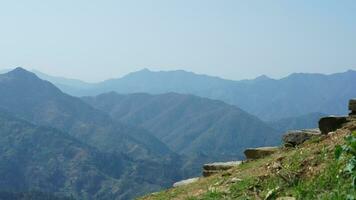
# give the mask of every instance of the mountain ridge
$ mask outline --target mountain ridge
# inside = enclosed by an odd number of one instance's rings
[[[173,71],[161,71],[141,70],[116,79],[112,79],[91,85],[85,88],[77,88],[69,86],[63,87],[59,87],[64,91],[76,96],[99,95],[97,94],[113,91],[120,93],[136,93],[141,92],[155,94],[160,94],[170,92],[175,92],[185,94],[191,94],[202,97],[213,99],[221,100],[229,104],[235,105],[260,118],[266,121],[279,120],[285,118],[295,117],[313,112],[318,112],[328,114],[347,114],[347,110],[343,106],[349,98],[356,95],[351,86],[356,85],[356,71],[354,70],[332,74],[304,73],[293,73],[286,77],[278,79],[272,79],[264,76],[249,80],[236,81],[192,73],[181,70]]]
[[[231,154],[230,159],[237,156],[242,157],[242,151],[238,151],[244,146],[251,145],[251,139],[258,145],[272,144],[275,138],[280,136],[273,130],[257,118],[234,106],[225,103],[219,100],[212,100],[187,94],[169,93],[154,95],[143,93],[138,93],[126,95],[121,95],[114,92],[110,92],[93,97],[83,97],[82,99],[92,106],[109,114],[114,118],[123,122],[141,126],[149,130],[153,133],[173,150],[181,154],[202,153],[213,157],[215,153],[220,156]],[[210,141],[209,138],[214,138],[216,141]],[[244,140],[240,139],[244,136]],[[232,149],[229,145],[233,145]]]

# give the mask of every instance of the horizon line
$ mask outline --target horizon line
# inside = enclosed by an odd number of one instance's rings
[[[193,74],[199,76],[204,76],[212,78],[215,78],[227,81],[249,81],[256,80],[260,78],[275,80],[280,80],[284,79],[293,75],[301,74],[316,75],[325,75],[325,76],[344,73],[351,72],[356,72],[356,70],[350,68],[346,70],[335,72],[330,73],[310,72],[292,72],[285,76],[277,78],[274,78],[264,74],[262,74],[256,77],[252,78],[239,79],[237,80],[225,78],[219,76],[206,74],[202,73],[198,73],[193,71],[188,71],[183,69],[165,70],[153,70],[149,68],[145,67],[139,70],[133,71],[126,74],[120,77],[120,76],[116,77],[108,78],[98,81],[89,81],[83,80],[79,78],[68,77],[59,75],[55,75],[48,73],[43,72],[34,68],[30,69],[22,66],[17,67],[0,69],[0,74],[4,74],[8,72],[12,71],[18,68],[21,68],[25,70],[36,74],[39,73],[46,76],[50,76],[51,78],[68,79],[66,80],[79,81],[88,84],[96,84],[111,80],[120,79],[125,77],[131,74],[133,74],[148,71],[146,72],[158,73],[181,72]]]

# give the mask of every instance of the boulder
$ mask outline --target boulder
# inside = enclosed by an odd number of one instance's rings
[[[173,184],[173,187],[178,187],[190,184],[198,181],[199,179],[199,177],[195,177],[197,178],[192,178],[180,181]]]
[[[327,134],[330,132],[332,132],[342,127],[343,124],[347,122],[347,117],[343,116],[327,116],[329,117],[324,117],[319,120],[319,129],[320,129],[322,134]]]
[[[203,176],[206,177],[210,176],[214,174],[220,173],[224,171],[228,170],[241,164],[243,162],[241,161],[232,161],[228,162],[218,162],[206,164],[203,167]]]
[[[351,99],[349,102],[349,110],[351,111],[350,115],[356,115],[356,99]]]
[[[256,159],[263,158],[276,152],[279,150],[279,147],[262,147],[258,148],[250,148],[245,150],[244,153],[247,159]]]
[[[289,131],[284,135],[283,135],[282,139],[285,146],[290,146],[294,147],[299,145],[312,138],[313,137],[321,135],[321,133],[319,129],[304,129],[302,130],[295,130]]]

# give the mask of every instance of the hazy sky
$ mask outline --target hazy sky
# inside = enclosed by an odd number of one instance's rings
[[[155,70],[169,70],[180,69],[232,79],[250,78],[263,74],[276,78],[295,72],[311,72],[330,73],[344,71],[348,69],[356,69],[356,1],[352,0],[273,0],[247,1],[231,0],[114,0],[110,1],[106,0],[0,0],[0,69],[21,66],[30,69],[36,69],[50,74],[82,79],[88,81],[96,81],[112,77],[119,77],[127,73],[144,68]]]

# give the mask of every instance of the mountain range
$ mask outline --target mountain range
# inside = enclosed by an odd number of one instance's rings
[[[65,133],[62,137],[69,137],[86,146],[87,150],[80,151],[84,156],[88,156],[86,151],[96,151],[106,155],[112,155],[112,159],[91,161],[88,163],[96,163],[110,168],[110,175],[102,174],[108,179],[118,179],[117,183],[111,182],[93,181],[93,185],[86,187],[85,182],[90,181],[90,177],[80,175],[81,170],[74,169],[67,172],[74,172],[70,176],[76,177],[83,185],[69,185],[53,186],[42,184],[44,191],[56,190],[56,194],[62,190],[74,191],[75,197],[84,198],[89,192],[91,196],[101,195],[104,190],[104,186],[112,189],[116,188],[114,194],[115,199],[126,199],[149,191],[153,191],[170,185],[181,178],[180,169],[181,162],[179,156],[173,152],[164,144],[144,129],[128,125],[112,120],[110,116],[88,105],[80,99],[63,93],[49,82],[39,79],[36,75],[21,68],[16,69],[0,76],[0,109],[14,117],[32,124],[21,130],[15,126],[9,129],[9,135],[14,134],[21,141],[13,141],[21,143],[22,136],[31,126],[52,127],[53,136],[60,137],[60,133]],[[37,150],[37,146],[43,145],[42,149],[47,159],[41,159],[41,163],[21,162],[21,154],[15,154],[9,157],[20,162],[14,163],[10,160],[3,160],[5,166],[12,163],[28,168],[36,167],[44,170],[52,159],[57,159],[58,155],[67,153],[62,151],[66,148],[54,149],[58,154],[48,155],[46,154],[52,150],[47,148],[45,141],[37,145],[35,137],[28,144],[26,151],[29,152]],[[12,145],[8,143],[9,150],[1,149],[5,155],[12,151],[17,151],[21,146]],[[13,184],[7,183],[7,188],[13,190],[32,189],[34,188],[18,187]],[[10,173],[10,168],[6,168],[2,177],[8,177],[10,181],[14,180]],[[91,167],[82,162],[72,164],[70,167]],[[0,127],[2,131],[10,122],[5,121]],[[40,175],[34,177],[36,181],[41,181],[36,179],[45,178]],[[69,181],[67,177],[62,177],[65,184]],[[106,196],[105,199],[111,199],[112,196]],[[114,166],[118,161],[121,165]],[[51,169],[50,173],[57,173]],[[102,159],[106,156],[97,156]],[[115,187],[115,183],[121,186]],[[47,137],[52,133],[47,133]]]
[[[22,68],[16,68],[0,75],[0,178],[0,195],[11,196],[35,195],[41,198],[47,195],[60,199],[65,198],[85,199],[89,198],[110,199],[129,199],[170,186],[176,181],[189,177],[199,175],[201,165],[208,162],[235,160],[244,159],[242,152],[245,148],[276,145],[280,143],[281,134],[291,129],[315,128],[321,115],[346,113],[342,102],[356,95],[354,88],[356,84],[356,71],[351,71],[331,75],[309,74],[294,74],[280,80],[276,80],[263,76],[253,80],[234,81],[182,71],[154,72],[147,69],[132,73],[119,79],[114,79],[95,84],[47,75],[37,71],[30,72]]]
[[[328,75],[320,74],[295,73],[280,79],[272,79],[266,76],[261,76],[251,80],[234,81],[210,76],[197,74],[181,70],[171,71],[151,71],[147,69],[131,73],[121,78],[112,79],[97,83],[86,83],[76,80],[61,78],[45,75],[38,73],[43,78],[53,83],[66,93],[76,96],[92,96],[113,91],[123,94],[132,93],[140,93],[161,94],[171,92],[194,95],[223,101],[229,104],[237,106],[251,114],[256,116],[263,120],[268,122],[282,120],[280,119],[297,117],[314,113],[320,113],[340,115],[347,114],[347,110],[344,106],[350,98],[356,97],[356,90],[353,89],[356,84],[356,71],[351,70],[341,73],[337,73]]]
[[[78,98],[64,93],[50,82],[40,79],[37,75],[22,68],[18,68],[0,75],[0,126],[2,130],[0,156],[2,157],[0,174],[3,178],[1,192],[23,192],[36,191],[82,199],[89,197],[104,199],[129,199],[142,194],[170,186],[173,182],[186,177],[200,174],[200,165],[206,162],[233,159],[243,159],[242,152],[246,147],[279,144],[279,133],[257,118],[236,107],[217,100],[212,100],[196,96],[173,93],[159,95],[139,94],[120,95],[114,92],[93,97]]]
[[[236,107],[217,100],[212,100],[191,95],[186,95],[174,93],[169,93],[158,95],[152,95],[143,93],[123,95],[112,92],[93,97],[87,97],[81,98],[94,107],[107,113],[114,119],[124,123],[142,127],[152,133],[174,151],[182,155],[203,154],[222,159],[243,159],[242,151],[248,147],[278,144],[280,133],[271,128],[259,119]]]
[[[34,152],[34,157],[41,152],[46,152],[45,157],[37,163],[22,161],[24,168],[13,174],[24,174],[26,178],[28,169],[35,166],[48,169],[48,173],[55,170],[47,166],[52,159],[57,160],[58,155],[73,147],[59,148],[67,145],[53,146],[45,146],[46,142],[60,144],[60,139],[65,139],[85,149],[79,151],[88,156],[93,155],[88,162],[97,167],[97,173],[105,171],[105,177],[114,180],[103,185],[101,181],[93,181],[91,187],[71,185],[70,177],[63,175],[61,185],[52,186],[43,184],[37,186],[31,182],[26,186],[18,186],[8,182],[6,189],[21,192],[31,190],[39,190],[43,192],[52,192],[56,194],[70,194],[77,198],[83,198],[87,195],[94,196],[101,196],[103,192],[113,195],[102,197],[121,199],[131,198],[137,195],[169,186],[174,182],[182,178],[199,174],[201,164],[212,161],[237,160],[243,159],[243,149],[249,147],[279,144],[280,133],[276,131],[258,118],[249,114],[241,109],[218,100],[213,100],[192,95],[172,93],[158,95],[142,94],[133,94],[121,95],[113,92],[91,97],[78,98],[64,93],[50,82],[41,79],[35,74],[20,68],[0,75],[0,113],[8,113],[17,124],[8,129],[8,135],[19,137],[18,146],[9,143],[8,149],[15,151],[24,146],[27,152]],[[47,140],[50,134],[54,134],[50,141],[35,143],[35,139],[31,139],[35,146],[41,146],[41,150],[35,149],[20,137],[15,134],[25,134],[28,128],[34,136],[42,137]],[[63,167],[62,173],[70,171],[77,177],[79,182],[89,178],[85,174],[80,177],[78,168],[84,167],[80,161],[75,164]],[[40,174],[32,178],[39,183],[47,174]],[[8,157],[17,160],[22,158],[19,153]],[[41,127],[49,127],[51,131],[44,131],[47,135],[43,136]],[[3,116],[5,122],[0,128],[6,128],[9,120]],[[4,177],[11,176],[8,172],[9,168],[4,168]],[[16,130],[15,126],[24,126],[24,130]],[[118,187],[114,192],[105,190]],[[63,160],[66,164],[76,161]],[[58,154],[46,154],[52,151]],[[97,160],[100,156],[104,160]],[[9,130],[19,131],[14,133]],[[4,165],[9,161],[5,160]]]

